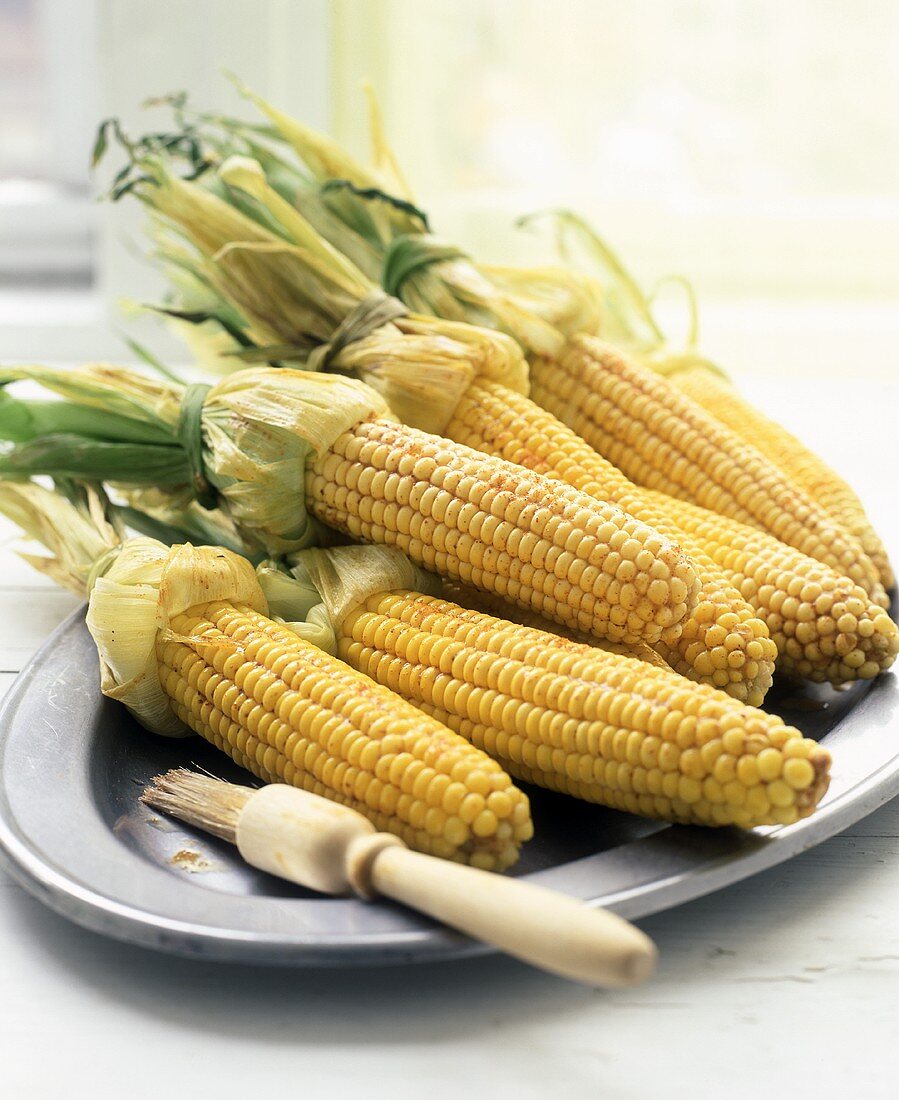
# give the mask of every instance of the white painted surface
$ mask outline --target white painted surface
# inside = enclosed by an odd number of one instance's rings
[[[661,948],[660,972],[640,990],[608,993],[582,989],[501,958],[416,968],[347,972],[281,971],[186,962],[104,940],[59,919],[0,874],[0,1081],[7,1096],[34,1098],[241,1098],[278,1088],[298,1097],[478,1098],[627,1100],[859,1096],[879,1100],[899,1095],[899,799],[837,838],[752,880],[640,923]],[[844,351],[829,342],[829,364],[846,361],[845,379],[826,369],[819,380],[800,340],[783,345],[772,331],[710,332],[717,350],[742,367],[768,341],[775,348],[762,376],[744,379],[746,392],[797,430],[861,488],[890,546],[899,548],[899,516],[896,509],[897,383],[862,377],[854,333],[838,332]],[[0,549],[0,688],[74,603],[15,561],[6,541]],[[803,382],[786,372],[794,357],[801,358]],[[877,347],[885,361],[896,345],[885,341]]]

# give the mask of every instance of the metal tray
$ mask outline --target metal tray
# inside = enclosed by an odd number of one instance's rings
[[[79,611],[66,620],[24,669],[0,710],[0,849],[17,881],[56,911],[91,930],[169,952],[212,959],[312,966],[362,965],[446,959],[490,950],[396,905],[321,897],[246,867],[228,845],[157,816],[137,802],[144,783],[167,768],[193,762],[221,776],[246,781],[247,776],[200,739],[172,741],[151,736],[133,723],[122,707],[100,697],[96,653]],[[831,790],[814,816],[793,826],[744,832],[663,825],[530,788],[536,832],[514,873],[635,919],[708,893],[785,860],[848,827],[899,792],[899,685],[891,675],[838,692],[826,687],[777,685],[767,704],[808,735],[825,740],[835,759]]]

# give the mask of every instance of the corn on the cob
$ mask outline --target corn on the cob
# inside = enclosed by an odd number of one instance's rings
[[[753,444],[792,481],[831,516],[835,523],[856,537],[876,568],[885,588],[891,588],[896,580],[885,548],[867,516],[862,503],[850,485],[799,440],[778,423],[763,414],[743,398],[732,384],[716,372],[694,361],[665,371],[665,376],[691,399],[744,440]]]
[[[414,426],[437,430],[460,442],[555,476],[603,501],[610,490],[644,510],[641,519],[666,521],[644,502],[633,486],[592,452],[563,427],[517,393],[525,389],[520,352],[516,357],[501,337],[492,337],[471,326],[427,323],[423,318],[395,318],[392,323],[349,344],[342,342],[333,364],[369,380]],[[687,676],[719,686],[744,701],[759,705],[771,683],[775,650],[763,622],[698,545],[688,551],[701,568],[698,610],[687,619],[677,645],[661,641],[663,658]],[[220,235],[211,243],[207,226],[222,202],[157,170],[161,184],[141,195],[153,208],[175,219],[196,249],[218,268],[210,248],[242,233],[254,241],[261,230],[249,224],[242,231],[232,208],[221,210]],[[244,157],[231,157],[218,172],[231,188],[251,195],[299,246],[315,245],[318,257],[327,257],[327,246],[268,182],[261,165]],[[250,330],[277,342],[287,340],[297,325],[280,305],[291,268],[282,264],[270,280],[281,288],[262,315],[255,292],[242,291],[225,271],[218,282],[230,305],[247,315]],[[337,300],[321,269],[309,262],[309,276],[320,288],[319,302],[307,305],[322,315],[315,331],[325,331],[347,305]],[[369,288],[364,275],[345,260],[331,264],[331,279],[350,274],[360,296]],[[495,441],[497,417],[485,405],[502,406],[504,393],[508,398],[502,414],[505,436],[502,448]],[[546,295],[543,290],[517,314],[521,322]],[[408,294],[425,279],[420,256],[415,281],[403,282]],[[495,297],[485,312],[504,327],[495,308]],[[678,541],[675,525],[666,524],[665,537]],[[293,292],[300,299],[308,289],[297,285]],[[357,525],[352,534],[372,538]],[[558,333],[553,348],[560,350],[564,342]],[[278,114],[276,125],[289,124]],[[318,513],[327,522],[333,522],[327,513]]]
[[[571,628],[619,641],[675,639],[696,596],[697,578],[679,549],[610,506],[535,475],[377,418],[377,413],[339,438],[319,436],[308,482],[308,510],[324,523],[366,541],[399,546],[414,560],[441,574],[503,596]],[[434,418],[449,397],[449,408],[476,370],[526,388],[526,365],[514,342],[471,327],[409,316],[406,307],[381,293],[270,185],[259,163],[245,157],[230,157],[217,174],[233,193],[249,196],[284,236],[278,236],[202,185],[176,179],[163,161],[153,156],[146,163],[154,186],[139,185],[140,198],[179,228],[231,312],[246,318],[241,339],[279,345],[277,359],[307,357],[312,365],[365,375],[396,408],[412,409],[418,427],[434,427]],[[395,345],[432,356],[429,371],[414,370]],[[424,389],[431,395],[426,413],[421,409]]]
[[[172,484],[197,484],[196,465],[211,501],[223,505],[241,533],[276,554],[307,546],[317,538],[315,519],[365,541],[398,546],[419,564],[448,577],[496,593],[570,627],[615,640],[652,642],[677,636],[696,596],[697,582],[690,562],[677,546],[620,510],[533,472],[396,423],[378,393],[352,378],[298,371],[257,369],[232,373],[204,394],[107,366],[72,372],[34,367],[0,371],[3,380],[29,378],[62,390],[74,403],[101,408],[128,405],[170,428],[172,444],[162,448]],[[89,476],[132,487],[147,484],[139,447],[129,447],[130,466],[121,469],[115,445],[75,437],[78,447],[66,445],[64,458],[25,443],[3,459],[20,474],[57,473],[62,461],[69,476]],[[190,439],[183,439],[182,403],[192,401],[200,456],[190,463]],[[102,416],[97,417],[96,433],[102,441]]]
[[[838,684],[875,675],[892,664],[899,644],[897,627],[860,587],[816,560],[807,557],[757,529],[662,494],[635,487],[620,472],[551,415],[536,416],[532,402],[491,382],[469,387],[448,430],[459,440],[472,443],[543,472],[551,472],[586,492],[614,502],[682,545],[696,566],[701,582],[699,601],[687,620],[676,644],[658,643],[657,648],[671,668],[700,682],[704,679],[757,706],[771,682],[772,661],[786,673]],[[837,649],[834,623],[842,620],[846,629]],[[531,430],[523,443],[520,421],[529,416]]]
[[[596,498],[613,501],[683,546],[701,580],[697,604],[685,621],[683,631],[676,643],[656,643],[664,662],[688,678],[709,683],[752,705],[760,705],[772,681],[776,650],[766,626],[736,588],[731,578],[708,555],[701,540],[690,537],[676,527],[676,508],[667,514],[565,425],[530,400],[498,384],[485,381],[473,383],[463,395],[445,432],[452,438],[566,482]]]
[[[527,798],[492,759],[428,715],[266,616],[267,603],[249,561],[219,547],[168,546],[144,537],[119,542],[119,533],[106,523],[98,497],[90,493],[81,508],[32,483],[0,483],[0,509],[55,552],[52,558],[28,559],[82,594],[91,591],[87,622],[99,650],[104,693],[123,702],[141,723],[158,733],[179,736],[192,729],[265,781],[284,781],[352,807],[419,850],[493,870],[509,866],[532,831]]]
[[[536,360],[532,365],[532,390],[536,401],[570,426],[595,449],[637,483],[757,527],[854,580],[884,607],[887,601],[876,570],[855,539],[842,530],[753,446],[747,445],[668,382],[594,337],[580,336],[570,341],[564,354],[555,360]]]
[[[512,775],[573,796],[642,815],[707,825],[789,824],[810,813],[828,787],[829,753],[777,718],[751,708],[706,685],[691,684],[673,672],[518,627],[441,600],[406,592],[375,595],[347,616],[338,634],[338,652],[348,663],[412,701],[500,761]]]
[[[519,606],[534,610],[563,625],[613,640],[654,642],[680,628],[698,587],[691,566],[680,549],[619,509],[523,468],[383,419],[365,421],[342,435],[313,463],[308,481],[309,509],[323,522],[363,541],[398,546],[415,562],[436,573],[497,594]]]
[[[637,813],[700,824],[785,824],[810,811],[826,789],[829,756],[779,721],[704,685],[691,685],[676,673],[535,629],[514,624],[415,589],[429,581],[406,560],[373,546],[306,551],[291,559],[293,579],[262,565],[259,578],[274,613],[289,619],[322,611],[332,627],[334,653],[480,745],[512,772],[549,788]],[[305,630],[306,622],[289,622],[291,629]],[[786,764],[795,755],[805,763]]]
[[[778,651],[778,668],[794,676],[840,684],[855,679],[870,679],[891,666],[899,653],[899,629],[883,608],[873,602],[862,588],[815,559],[809,558],[766,534],[682,501],[677,502],[678,525],[708,548],[719,565],[740,580],[740,590],[765,619]],[[650,491],[648,496],[661,507],[669,506],[669,497]]]
[[[421,312],[458,319],[472,320],[508,331],[531,353],[557,358],[563,334],[598,331],[601,315],[604,330],[619,319],[622,339],[653,346],[664,339],[647,300],[614,253],[579,219],[569,214],[557,214],[559,230],[576,227],[598,256],[610,286],[608,303],[599,285],[570,271],[552,270],[529,272],[475,266],[457,250],[432,245],[424,234],[426,221],[411,203],[412,196],[385,139],[375,108],[371,116],[377,165],[369,170],[358,164],[333,141],[308,129],[244,88],[244,92],[268,116],[282,141],[290,146],[319,184],[327,182],[333,173],[357,187],[324,204],[311,196],[308,181],[291,164],[259,147],[250,128],[233,121],[221,122],[221,133],[211,139],[215,158],[236,151],[258,157],[261,164],[242,159],[234,182],[239,189],[246,188],[281,224],[285,235],[305,245],[309,236],[302,218],[265,182],[266,164],[283,186],[289,178],[294,203],[315,222],[316,228],[335,248],[352,257],[370,277],[384,276],[401,252],[415,252],[413,266],[390,291]],[[880,548],[865,522],[858,518],[858,531],[866,546],[856,540],[848,552],[838,533],[835,546],[827,530],[800,531],[795,540],[800,550],[820,557],[866,586],[884,606],[886,596],[877,585],[875,564],[856,552],[870,547],[889,582],[891,575]],[[793,502],[782,497],[761,521],[737,510],[738,518],[769,526],[777,536],[787,539]],[[181,212],[160,204],[161,187],[145,189],[137,177],[139,197],[182,224],[202,252],[209,243],[191,231]],[[847,518],[855,506],[841,488]],[[362,197],[368,192],[378,196],[370,207]],[[383,192],[392,192],[405,201],[392,201]],[[814,529],[817,520],[801,516]],[[250,238],[260,227],[249,226]]]
[[[193,608],[170,621],[171,636],[161,632],[156,646],[160,682],[180,720],[266,782],[286,782],[349,806],[367,816],[379,829],[395,833],[413,848],[488,869],[504,869],[516,861],[519,845],[533,834],[527,799],[512,783],[501,767],[440,723],[251,608],[215,603]]]
[[[538,420],[550,419],[522,396],[515,407],[519,422],[510,425],[515,454],[489,446],[489,433],[479,433],[451,414],[468,387],[475,391],[481,381],[516,398],[515,390],[526,390],[526,368],[520,351],[511,341],[471,326],[402,316],[402,306],[391,321],[351,341],[340,340],[332,365],[370,381],[401,415],[415,427],[433,429],[477,449],[530,466],[531,452],[540,449],[544,457],[540,471],[580,488],[576,466],[561,453],[559,467],[545,461],[565,429],[559,423],[553,439],[532,440]],[[744,701],[759,704],[772,680],[774,649],[763,625],[707,557],[699,596],[700,614],[687,619],[679,648],[664,651],[664,657],[686,674],[722,687]],[[219,175],[232,188],[252,195],[301,246],[317,243],[318,261],[309,263],[309,277],[320,290],[318,301],[309,305],[322,315],[316,331],[325,331],[342,309],[347,315],[341,323],[350,326],[347,299],[338,300],[321,266],[328,247],[267,181],[259,163],[233,156],[221,166]],[[175,218],[189,239],[203,256],[241,230],[233,209],[193,185],[175,182],[163,171],[160,185],[146,194],[146,202]],[[284,294],[273,295],[263,318],[255,293],[243,292],[224,272],[220,283],[227,291],[229,304],[246,314],[252,331],[283,342],[297,326],[289,311],[278,305]],[[396,539],[330,510],[313,510],[320,519],[363,539],[399,545],[418,561],[424,561],[417,542],[427,549],[428,538]],[[561,618],[549,602],[539,605],[514,593],[509,597],[519,606],[542,613],[569,628],[620,638],[624,635],[591,626],[588,619]],[[332,263],[331,279],[345,276],[352,266],[347,259]],[[369,289],[362,271],[354,271],[351,278],[361,297]],[[220,235],[210,241],[208,225],[221,206]],[[593,478],[589,493],[604,506],[602,479]],[[283,288],[290,279],[290,265],[279,267],[277,282]],[[261,230],[248,224],[242,232],[254,242]],[[437,558],[429,566],[447,574],[448,564]],[[309,289],[294,277],[298,301]],[[472,582],[451,565],[450,575]],[[670,527],[665,537],[675,541],[678,533]],[[624,561],[622,580],[633,567]],[[507,596],[509,591],[494,586],[491,590]],[[445,550],[437,533],[437,552]]]

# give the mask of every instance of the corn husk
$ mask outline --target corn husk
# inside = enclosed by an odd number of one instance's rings
[[[207,395],[203,413],[204,452],[208,474],[225,501],[228,513],[240,529],[275,554],[287,553],[317,542],[321,530],[305,508],[305,477],[307,465],[344,432],[369,416],[392,420],[391,411],[375,391],[353,379],[288,370],[256,369],[234,373],[219,382]]]
[[[375,387],[407,424],[432,432],[441,432],[452,417],[459,398],[474,378],[485,377],[526,393],[528,372],[519,346],[505,334],[462,325],[464,311],[442,320],[407,313],[407,308],[380,293],[371,278],[338,250],[268,178],[261,163],[243,154],[230,156],[196,182],[175,177],[171,164],[155,153],[145,163],[154,185],[143,184],[137,191],[154,213],[157,249],[180,295],[178,307],[164,310],[175,323],[195,325],[190,344],[205,364],[233,365],[259,361],[348,373]],[[492,291],[472,267],[467,276],[480,289],[471,291],[471,302]],[[410,248],[421,248],[421,241],[410,238]]]
[[[579,333],[600,333],[604,330],[606,312],[602,286],[590,276],[577,270],[550,266],[519,268],[490,264],[480,264],[479,269],[495,287],[500,288],[513,298],[520,307],[550,325],[567,339]],[[532,345],[529,351],[537,351]]]
[[[123,142],[131,162],[113,184],[113,198],[130,191],[152,209],[156,242],[173,228],[189,242],[196,254],[169,240],[156,250],[187,312],[197,300],[206,323],[237,307],[243,321],[237,328],[258,348],[283,349],[282,359],[293,363],[306,334],[314,334],[311,320],[295,292],[300,276],[296,261],[317,260],[331,248],[330,263],[339,266],[342,257],[367,279],[402,299],[413,312],[498,330],[514,338],[528,354],[555,356],[573,332],[598,330],[603,296],[586,276],[562,267],[518,271],[482,265],[432,234],[426,213],[417,207],[384,133],[376,103],[369,93],[373,166],[362,166],[335,141],[287,115],[241,84],[239,89],[272,123],[267,127],[189,111],[179,101],[172,133]],[[227,359],[215,354],[224,345],[207,332],[189,339],[205,360],[225,366]],[[182,180],[174,174],[183,162],[188,172]]]
[[[35,381],[45,388],[65,398],[82,409],[91,409],[101,414],[95,423],[99,438],[110,438],[103,429],[106,416],[111,413],[130,425],[127,438],[132,442],[145,442],[147,437],[140,429],[155,429],[154,439],[162,442],[171,437],[179,417],[183,387],[178,384],[112,365],[100,363],[82,366],[76,370],[29,364],[0,367],[0,386],[22,380]]]
[[[367,212],[375,219],[376,228],[368,233],[369,243],[381,247],[386,265],[394,259],[396,249],[432,250],[435,261],[418,267],[397,292],[413,311],[498,329],[512,336],[530,355],[553,356],[559,353],[566,339],[578,331],[598,332],[602,317],[602,293],[589,277],[564,267],[515,270],[479,264],[460,254],[451,259],[439,258],[447,246],[431,237],[426,219],[410,216],[406,207],[414,202],[397,161],[385,138],[376,104],[369,94],[370,117],[375,169],[365,169],[333,140],[308,128],[244,87],[244,94],[270,119],[279,135],[324,189],[350,182],[352,188],[341,191],[339,211],[347,222],[361,222]]]
[[[0,481],[0,511],[19,527],[27,538],[41,544],[50,554],[39,554],[19,551],[20,556],[34,568],[58,584],[83,597],[88,595],[97,563],[118,552],[123,538],[122,530],[108,520],[103,501],[95,490],[87,487],[79,500],[71,500],[36,483]]]
[[[356,334],[330,357],[329,369],[350,372],[380,392],[404,423],[439,434],[451,418],[461,395],[474,378],[481,377],[500,382],[522,393],[527,393],[527,367],[520,350],[512,339],[483,329],[411,314],[376,326],[369,334]],[[307,307],[321,310],[320,324],[312,326],[319,333],[339,314],[341,323],[353,323],[352,312],[334,288],[356,295],[355,307],[363,306],[369,298],[378,301],[377,288],[360,270],[322,238],[305,218],[267,183],[260,164],[243,157],[233,157],[220,166],[219,176],[231,187],[252,196],[276,220],[307,265],[309,275],[317,280],[314,295]],[[318,366],[318,358],[309,357],[309,366]],[[243,305],[232,296],[229,300],[243,310]]]
[[[366,545],[355,545],[302,551],[281,563],[265,562],[256,569],[259,582],[269,604],[271,613],[300,635],[332,653],[336,653],[336,635],[347,615],[377,593],[395,591],[411,591],[440,596],[442,589],[439,580],[416,566],[400,551],[394,548]]]
[[[159,635],[177,638],[168,625],[173,618],[192,607],[215,601],[224,601],[266,612],[267,605],[249,561],[221,548],[181,545],[169,548],[153,539],[138,537],[127,541],[96,582],[91,593],[87,619],[88,628],[97,646],[101,671],[101,690],[107,696],[123,703],[144,728],[165,736],[188,736],[191,731],[176,717],[159,682],[156,648]]]
[[[377,390],[402,422],[433,434],[443,434],[461,398],[475,380],[494,381],[523,394],[528,393],[528,368],[519,346],[508,336],[471,325],[407,316],[383,326],[366,338],[348,344],[334,359],[335,368],[349,371]]]
[[[352,378],[298,371],[255,368],[231,374],[210,389],[203,401],[200,423],[203,470],[216,500],[250,547],[262,547],[268,554],[282,555],[320,542],[321,528],[305,508],[305,477],[308,464],[342,433],[368,417],[393,418],[384,400],[371,388]],[[28,378],[66,396],[71,404],[98,411],[96,433],[102,433],[102,414],[106,409],[164,429],[169,444],[110,442],[99,437],[59,436],[27,441],[0,458],[0,468],[21,476],[60,475],[110,482],[131,488],[152,487],[190,491],[195,479],[178,429],[185,387],[122,368],[105,366],[62,371],[36,366],[0,370],[0,383]]]
[[[123,539],[122,532],[106,520],[104,503],[97,492],[88,488],[73,501],[34,482],[0,482],[0,510],[49,551],[50,556],[22,555],[35,567],[77,593],[90,597],[86,623],[98,649],[102,693],[123,703],[145,728],[166,736],[186,736],[191,732],[177,719],[159,683],[156,656],[156,641],[173,617],[194,606],[222,599],[264,612],[268,607],[249,561],[221,547],[168,546],[150,537]]]
[[[303,639],[334,656],[337,652],[337,640],[333,624],[319,591],[308,578],[298,579],[289,572],[284,564],[269,560],[257,565],[257,578],[269,604],[270,613],[275,620],[281,622]]]
[[[189,487],[172,490],[153,488],[131,489],[117,486],[117,495],[121,500],[112,506],[116,514],[130,528],[170,545],[181,542],[190,542],[196,545],[220,546],[240,554],[255,563],[266,557],[264,547],[241,532],[230,516],[221,508],[205,509],[194,499]]]
[[[262,343],[259,353],[288,360],[300,358],[316,369],[321,360],[310,354],[310,337],[326,349],[341,324],[353,324],[352,312],[373,297],[378,302],[377,288],[359,269],[327,243],[295,208],[283,200],[266,181],[260,166],[244,157],[232,157],[221,166],[218,174],[228,186],[253,197],[279,226],[288,242],[263,252],[253,250],[244,257],[244,245],[236,240],[220,248],[211,262],[227,266],[238,256],[259,263],[263,257],[275,291],[266,297],[268,313],[263,330],[256,304],[232,279],[226,288],[220,277],[217,281],[229,303],[252,320],[248,333],[257,342],[267,335],[274,343],[267,349]],[[328,369],[353,374],[380,392],[403,421],[426,431],[440,433],[451,418],[462,394],[474,378],[483,377],[527,393],[527,367],[518,345],[504,334],[413,314],[378,324],[369,334],[356,334],[329,358]],[[257,294],[269,288],[261,271],[253,287]],[[288,279],[293,284],[293,302],[288,302],[284,287]],[[222,219],[221,234],[228,232],[233,219]],[[293,248],[289,262],[283,262],[285,247]],[[303,318],[303,334],[298,333],[297,318]],[[186,232],[192,233],[188,219],[182,223]],[[192,185],[180,184],[180,193]],[[301,277],[297,268],[306,265]]]

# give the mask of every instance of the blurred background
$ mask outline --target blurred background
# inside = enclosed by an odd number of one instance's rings
[[[689,277],[699,294],[705,348],[762,371],[859,372],[890,378],[899,317],[899,3],[884,0],[630,0],[297,0],[0,0],[0,359],[129,357],[118,333],[133,326],[117,310],[119,299],[152,296],[158,283],[140,253],[140,210],[134,202],[99,203],[87,162],[98,119],[115,114],[136,130],[155,124],[152,112],[139,106],[147,97],[186,88],[197,105],[252,115],[220,71],[230,67],[265,96],[365,153],[367,144],[362,82],[374,84],[398,158],[437,231],[490,259],[545,260],[552,255],[549,238],[514,229],[515,216],[550,206],[571,207],[587,215],[648,285],[671,272]],[[686,323],[685,303],[672,289],[661,308],[673,330]],[[185,355],[171,336],[143,331],[149,343],[171,356]]]

